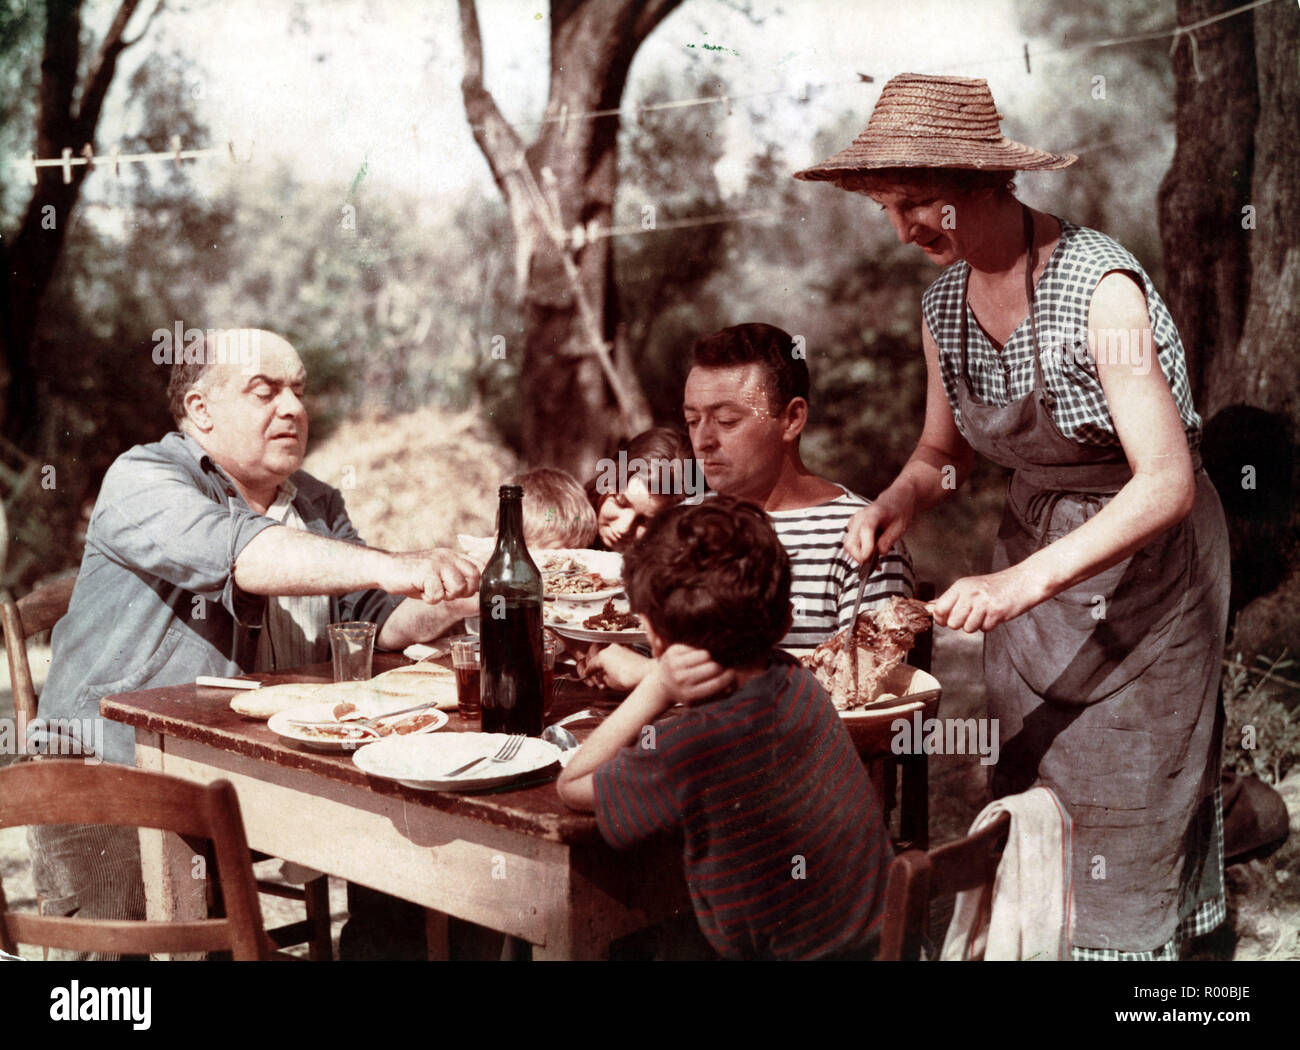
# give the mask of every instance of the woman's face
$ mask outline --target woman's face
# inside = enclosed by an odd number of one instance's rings
[[[971,230],[963,228],[962,218],[970,219],[969,211],[965,207],[972,198],[959,196],[942,187],[918,182],[914,184],[901,184],[869,191],[867,195],[879,205],[886,214],[902,244],[917,244],[929,260],[941,266],[947,266],[965,257],[970,241]]]
[[[597,516],[598,535],[607,549],[620,550],[637,541],[644,533],[649,522],[665,505],[666,500],[652,494],[640,478],[630,478],[624,491],[607,494],[600,504]]]

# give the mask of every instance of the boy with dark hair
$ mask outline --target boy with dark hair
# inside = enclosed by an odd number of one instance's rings
[[[623,849],[662,831],[679,830],[683,836],[686,876],[699,925],[715,951],[727,958],[808,959],[862,952],[877,935],[891,848],[866,772],[830,699],[811,673],[774,647],[789,628],[790,560],[763,512],[722,496],[698,506],[681,505],[655,518],[641,542],[624,557],[624,577],[633,608],[640,616],[657,660],[642,682],[575,754],[559,781],[560,795],[571,808],[594,811],[606,842]],[[679,698],[695,701],[672,717],[660,719]]]

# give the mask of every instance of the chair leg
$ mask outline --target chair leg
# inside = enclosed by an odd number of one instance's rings
[[[929,850],[928,817],[928,756],[922,753],[906,756],[900,760],[902,775],[900,811],[900,839],[916,849]]]
[[[305,883],[303,887],[305,908],[308,922],[312,931],[308,943],[309,960],[314,961],[331,961],[333,957],[331,934],[328,876],[322,875]]]

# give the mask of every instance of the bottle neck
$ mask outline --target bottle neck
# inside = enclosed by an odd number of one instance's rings
[[[499,503],[497,547],[523,548],[523,529],[522,506],[520,499],[504,498]]]

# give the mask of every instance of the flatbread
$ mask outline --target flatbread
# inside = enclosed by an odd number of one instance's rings
[[[277,713],[310,703],[328,701],[338,702],[352,697],[356,691],[356,683],[289,683],[240,692],[231,699],[230,706],[236,712],[248,718],[268,718]]]
[[[433,663],[425,662],[391,670],[375,677],[368,683],[386,697],[409,699],[412,704],[423,702],[436,702],[436,707],[441,710],[458,708],[456,679],[454,671]]]
[[[406,700],[407,706],[434,701],[439,710],[458,708],[456,683],[454,671],[433,663],[424,662],[390,670],[364,682],[318,683],[291,683],[240,692],[230,700],[231,709],[246,717],[266,719],[280,712],[311,703],[365,700]]]

